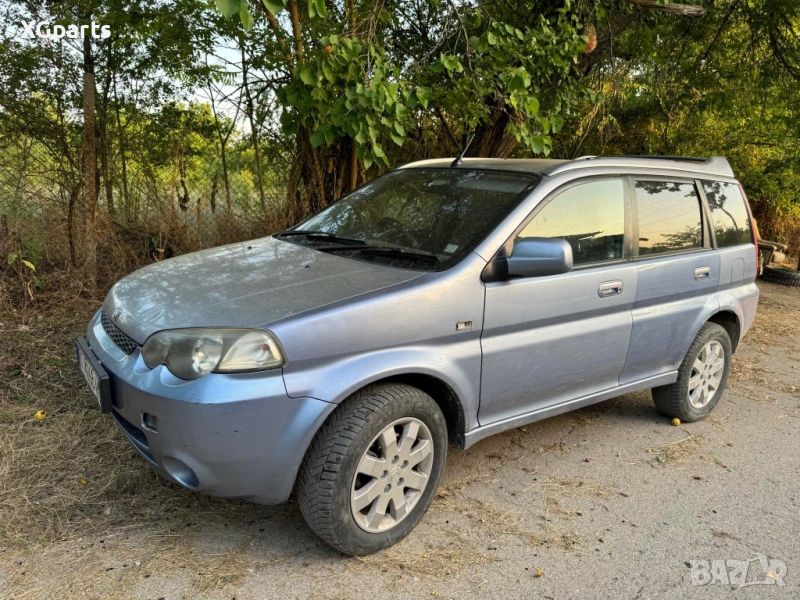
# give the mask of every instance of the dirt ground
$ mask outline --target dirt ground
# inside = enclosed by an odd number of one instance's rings
[[[692,585],[690,560],[747,559],[762,554],[786,563],[785,586],[751,585],[738,591],[741,597],[800,598],[800,290],[761,283],[762,300],[756,324],[737,352],[727,393],[708,420],[674,427],[654,410],[649,393],[637,393],[484,440],[466,452],[451,450],[443,485],[429,513],[405,541],[382,553],[361,559],[342,557],[322,544],[306,528],[295,504],[273,507],[201,497],[160,480],[132,453],[107,417],[98,414],[76,372],[70,341],[81,329],[95,306],[53,299],[25,311],[0,313],[0,598],[212,599],[418,597],[445,598],[717,598],[730,596],[735,584]],[[33,417],[37,410],[47,411],[43,421]]]

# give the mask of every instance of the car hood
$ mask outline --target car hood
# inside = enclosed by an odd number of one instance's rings
[[[354,260],[274,238],[269,237],[192,253],[149,265],[127,276],[114,285],[104,301],[103,308],[123,332],[141,344],[155,331],[174,328],[219,326],[240,327],[264,327],[275,321],[330,304],[414,279],[424,273]]]

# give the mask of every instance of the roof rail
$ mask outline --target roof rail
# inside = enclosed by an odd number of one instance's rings
[[[705,162],[710,159],[701,157],[674,155],[648,155],[644,154],[642,155],[621,155],[621,157],[628,158],[635,158],[650,159],[679,161],[698,162]]]
[[[551,175],[572,170],[591,167],[596,168],[606,167],[627,168],[646,168],[665,170],[687,171],[693,173],[726,177],[735,177],[733,170],[725,157],[715,156],[707,158],[675,156],[665,156],[590,156],[582,157],[559,164],[546,173]]]

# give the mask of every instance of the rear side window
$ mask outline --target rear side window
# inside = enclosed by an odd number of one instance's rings
[[[619,259],[623,258],[625,213],[624,188],[622,179],[604,179],[575,185],[559,193],[550,199],[547,203],[525,227],[516,239],[534,237],[557,238],[565,239],[572,247],[574,265]]]
[[[635,182],[635,200],[638,219],[638,241],[639,255],[648,255],[688,250],[702,247],[702,224],[699,197],[692,183],[662,181],[652,181],[640,180]]]
[[[752,243],[752,235],[749,214],[746,207],[746,202],[737,184],[717,181],[703,181],[703,187],[711,213],[711,221],[715,234],[718,248]]]

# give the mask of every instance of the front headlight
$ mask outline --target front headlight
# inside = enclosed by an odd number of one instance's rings
[[[228,373],[264,370],[282,366],[284,361],[282,353],[274,337],[265,331],[250,329],[208,329],[193,328],[160,331],[154,334],[146,341],[142,349],[142,356],[149,369],[164,364],[176,376],[183,379],[195,379],[212,371]]]

